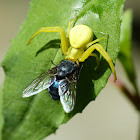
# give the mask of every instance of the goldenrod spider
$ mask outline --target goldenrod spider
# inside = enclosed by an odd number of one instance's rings
[[[94,40],[93,39],[93,32],[90,27],[89,27],[85,25],[77,25],[70,29],[71,24],[74,19],[70,21],[69,22],[67,30],[67,34],[70,42],[70,46],[68,46],[68,40],[65,33],[64,29],[60,27],[44,27],[40,29],[32,36],[27,44],[29,44],[34,37],[38,34],[42,32],[58,32],[60,33],[61,41],[61,47],[62,53],[66,56],[65,59],[67,59],[71,61],[76,62],[79,66],[79,62],[84,62],[89,56],[93,56],[96,57],[97,63],[98,68],[99,66],[99,61],[98,56],[92,51],[96,50],[102,55],[109,64],[112,71],[114,75],[114,82],[116,79],[116,74],[114,66],[111,58],[108,54],[104,49],[102,45],[98,43],[100,40],[104,39],[104,37]]]

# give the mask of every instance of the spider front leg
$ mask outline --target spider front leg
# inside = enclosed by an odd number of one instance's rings
[[[79,62],[82,62],[86,60],[84,59],[87,59],[95,49],[102,55],[109,64],[112,71],[114,75],[114,81],[116,81],[116,74],[114,66],[112,60],[105,50],[104,50],[103,46],[97,43],[93,45],[88,48],[83,54],[79,60]]]
[[[60,33],[61,41],[61,45],[62,53],[65,54],[66,54],[66,53],[68,49],[68,41],[66,37],[64,29],[60,27],[44,27],[40,29],[30,38],[30,39],[27,44],[28,45],[29,45],[32,39],[37,35],[42,32],[59,32]]]

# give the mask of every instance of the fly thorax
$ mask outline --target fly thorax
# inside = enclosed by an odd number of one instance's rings
[[[89,26],[83,25],[77,25],[73,27],[70,31],[69,37],[71,46],[74,48],[82,48],[84,46],[88,43],[92,41],[93,39],[93,33],[91,29],[92,28],[87,27]]]
[[[57,79],[59,80],[63,79],[68,76],[72,74],[77,68],[78,67],[77,64],[76,64],[73,62],[68,60],[65,60],[61,61],[61,62],[58,67],[57,70]]]

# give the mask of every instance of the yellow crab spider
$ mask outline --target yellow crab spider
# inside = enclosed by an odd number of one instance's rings
[[[79,66],[79,62],[84,62],[89,56],[93,56],[96,57],[97,63],[97,67],[99,67],[99,61],[98,56],[92,51],[96,50],[103,56],[110,66],[111,69],[114,75],[114,82],[116,79],[116,74],[114,66],[111,58],[108,54],[104,49],[102,45],[98,43],[100,40],[104,39],[104,37],[94,40],[93,41],[93,36],[94,36],[93,32],[90,27],[89,27],[85,25],[77,25],[70,29],[71,24],[73,20],[71,20],[68,25],[67,34],[69,39],[70,45],[69,47],[68,44],[68,40],[65,33],[64,29],[60,27],[44,27],[40,29],[32,36],[27,44],[28,45],[34,37],[38,34],[42,32],[56,32],[60,33],[61,41],[61,47],[62,53],[66,56],[65,59],[67,59],[71,61],[76,62]]]

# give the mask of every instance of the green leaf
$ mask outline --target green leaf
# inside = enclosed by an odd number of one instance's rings
[[[45,33],[40,34],[34,38],[29,46],[25,46],[30,38],[40,27],[59,26],[63,27],[66,31],[69,20],[73,19],[74,17],[78,16],[75,24],[85,24],[91,27],[94,32],[96,38],[103,37],[103,34],[109,34],[109,40],[105,39],[100,42],[108,52],[108,53],[115,64],[119,49],[120,28],[123,8],[124,0],[79,0],[36,0],[32,0],[29,13],[18,34],[12,42],[11,46],[2,63],[6,75],[4,87],[4,115],[5,121],[3,131],[3,140],[23,140],[27,139],[32,140],[39,140],[56,131],[59,125],[66,122],[77,113],[82,111],[89,102],[95,99],[98,94],[105,86],[111,73],[108,63],[100,56],[100,66],[99,71],[96,70],[97,66],[95,58],[90,58],[85,62],[80,74],[80,78],[77,87],[77,95],[75,108],[70,114],[66,114],[63,109],[60,102],[52,100],[49,94],[46,90],[35,96],[25,99],[22,98],[22,92],[31,82],[45,71],[52,67],[51,59],[55,64],[59,64],[64,57],[61,52],[59,43],[60,36],[56,33]]]
[[[130,10],[125,11],[123,17],[123,19],[121,27],[121,31],[120,46],[120,50],[119,55],[118,57],[124,68],[124,70],[125,70],[128,77],[128,78],[134,87],[137,92],[138,90],[136,83],[136,75],[133,62],[132,53],[131,43],[132,37],[132,10],[128,9]]]
[[[0,140],[2,140],[2,132],[3,124],[3,120],[2,107],[3,107],[2,104],[3,103],[2,100],[2,90],[0,88]]]

